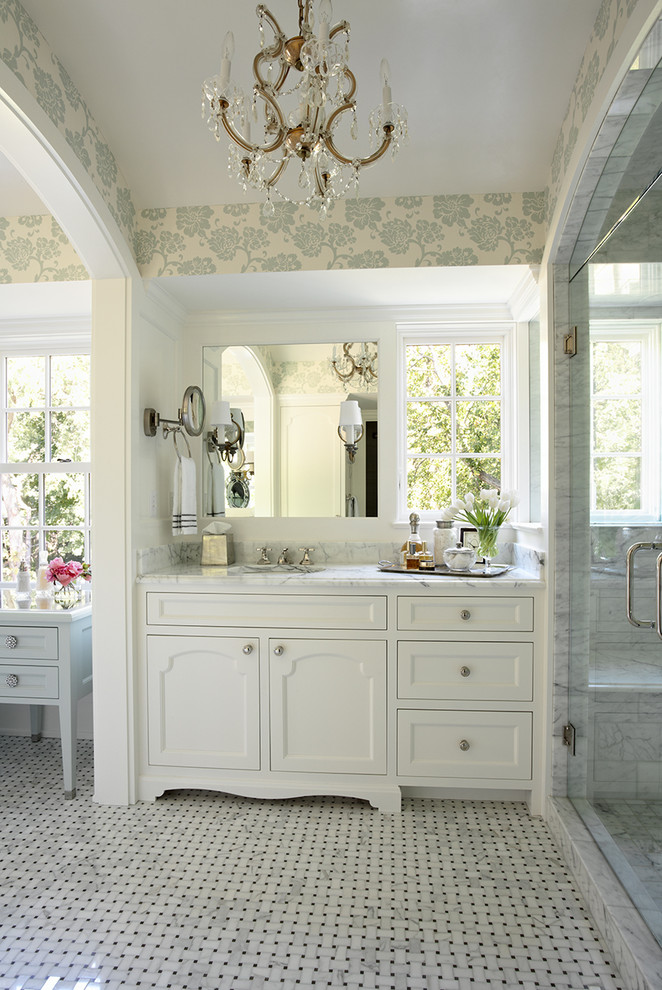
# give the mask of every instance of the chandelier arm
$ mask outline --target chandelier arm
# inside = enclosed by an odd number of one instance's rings
[[[363,167],[373,163],[382,157],[390,146],[392,139],[392,124],[384,126],[385,135],[382,144],[372,155],[358,159],[350,159],[342,155],[335,146],[331,132],[336,120],[340,114],[355,107],[353,103],[346,102],[332,113],[328,120],[323,138],[325,144],[330,153],[342,164]],[[348,70],[348,74],[354,79],[353,75]],[[390,126],[389,131],[385,128]]]
[[[264,89],[268,85],[276,91],[281,89],[289,73],[290,66],[286,64],[280,66],[280,73],[277,81],[273,84],[268,83],[263,77],[260,70],[260,63],[263,61],[272,60],[270,52],[266,52],[262,51],[257,53],[254,59],[253,66],[253,72],[254,76],[258,82],[260,88]],[[274,58],[278,57],[284,49],[284,36],[282,36],[278,50],[274,52]]]
[[[349,36],[350,28],[350,24],[345,20],[341,21],[330,30],[329,35],[329,39],[332,40],[336,34],[345,31]]]
[[[235,143],[248,152],[258,152],[262,154],[266,154],[274,152],[282,145],[285,138],[285,134],[282,125],[277,139],[270,145],[263,147],[247,142],[235,128],[231,121],[228,120],[225,109],[221,113],[221,121],[225,129],[229,136]]]
[[[284,43],[285,36],[280,26],[271,12],[264,4],[260,3],[256,9],[259,18],[261,15],[269,21],[273,31],[279,41],[281,46],[277,54],[279,54],[285,42]]]
[[[266,181],[266,185],[269,189],[274,186],[287,166],[289,159],[284,153],[282,158],[271,177]]]

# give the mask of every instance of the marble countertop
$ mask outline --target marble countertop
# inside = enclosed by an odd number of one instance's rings
[[[404,574],[381,571],[376,564],[338,564],[304,570],[285,570],[274,566],[258,570],[258,566],[237,564],[226,567],[211,566],[189,563],[169,565],[153,572],[140,575],[137,580],[142,584],[207,584],[212,585],[223,584],[241,587],[286,587],[365,586],[402,589],[420,587],[437,589],[441,592],[468,588],[507,587],[511,590],[527,587],[542,587],[545,579],[518,568],[512,568],[502,575],[489,578],[416,572]]]

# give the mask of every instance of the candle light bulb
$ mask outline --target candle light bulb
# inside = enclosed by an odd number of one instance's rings
[[[380,65],[380,77],[382,84],[382,103],[385,110],[390,105],[392,101],[390,81],[390,67],[386,58],[383,58]]]
[[[222,48],[222,56],[220,76],[220,86],[222,94],[226,90],[230,80],[231,60],[234,54],[234,37],[232,31],[227,31]]]
[[[329,37],[330,24],[332,17],[332,7],[331,0],[321,0],[319,7],[320,26],[319,31],[319,37],[321,41],[328,41]]]

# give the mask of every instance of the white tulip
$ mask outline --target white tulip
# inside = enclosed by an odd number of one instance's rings
[[[506,513],[510,510],[511,506],[510,500],[507,498],[502,498],[498,503],[498,511]]]
[[[475,502],[475,496],[470,492],[464,495],[464,501],[468,508],[472,508]]]

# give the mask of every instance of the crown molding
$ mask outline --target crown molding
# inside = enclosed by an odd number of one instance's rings
[[[87,316],[69,317],[60,317],[18,318],[14,316],[6,319],[0,318],[0,347],[4,348],[13,347],[33,348],[38,347],[61,347],[69,345],[90,345],[92,336],[91,317]]]
[[[536,316],[540,310],[539,286],[538,281],[540,274],[540,266],[531,266],[513,292],[508,303],[512,318],[519,322],[527,322]]]

